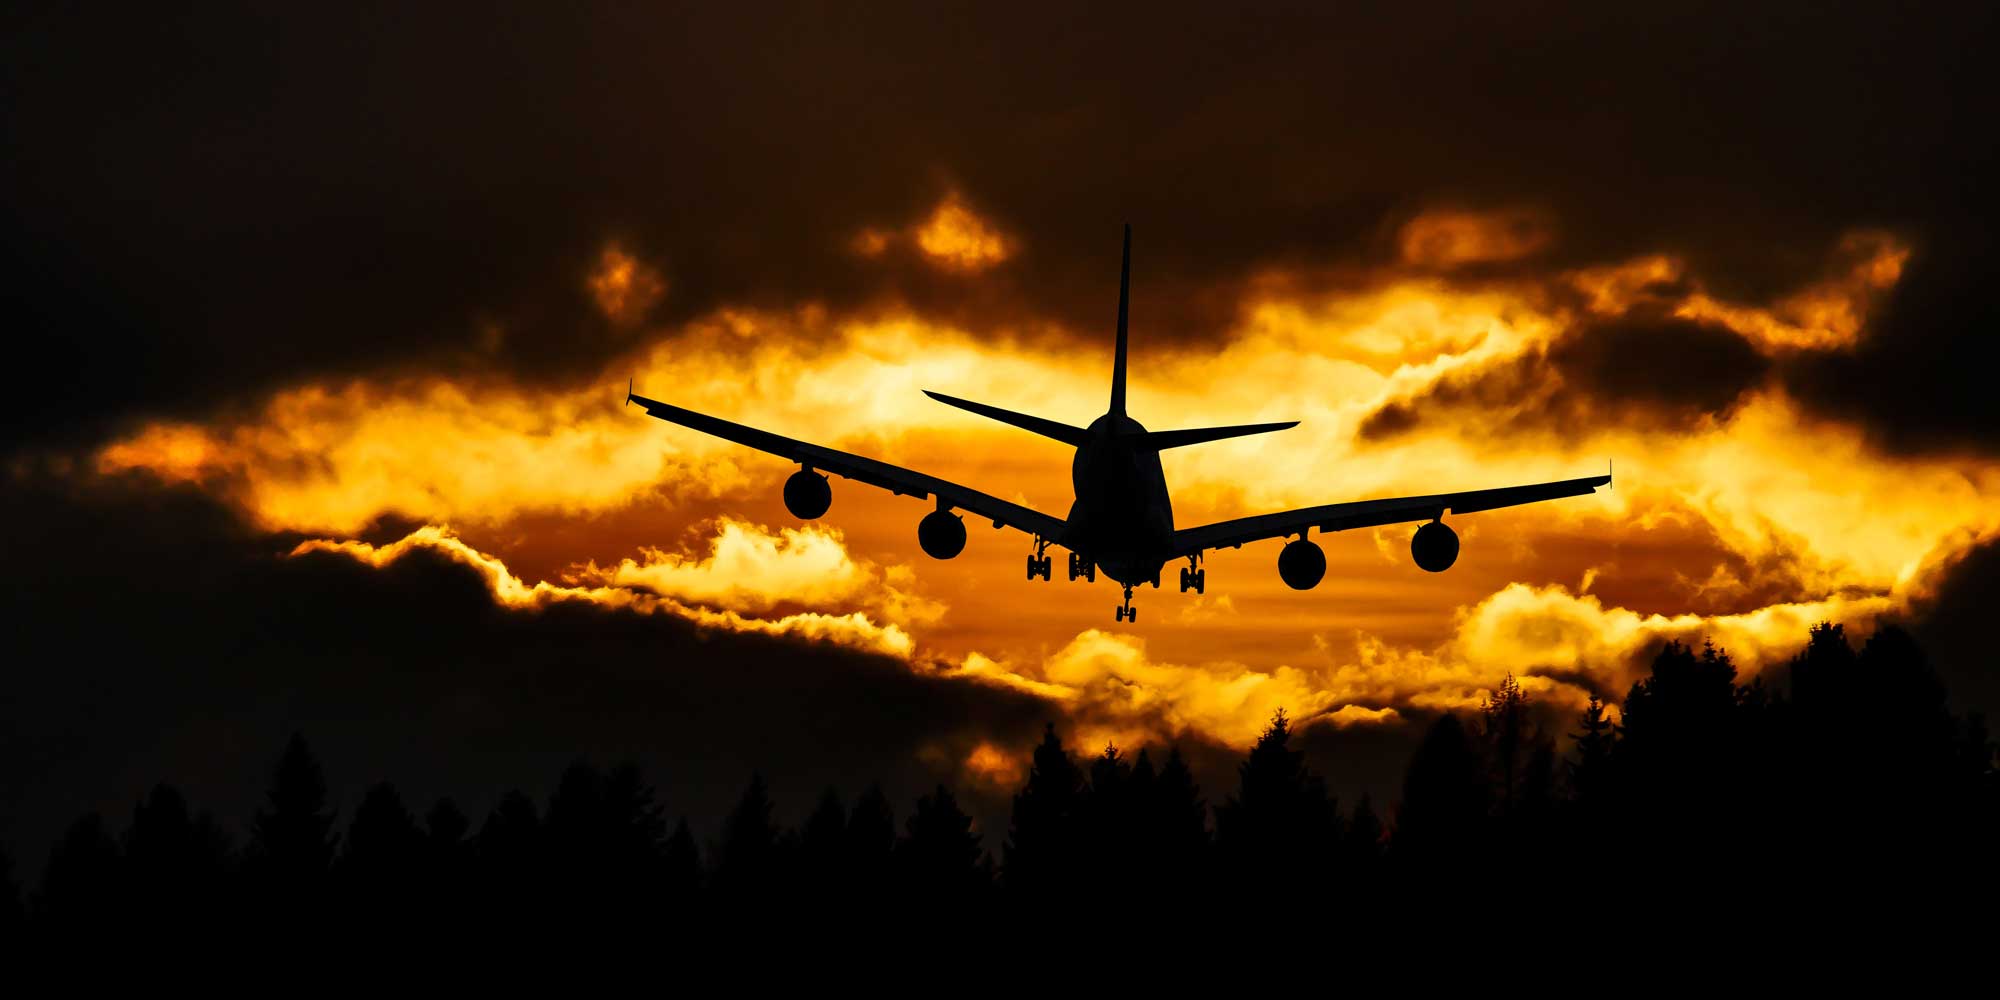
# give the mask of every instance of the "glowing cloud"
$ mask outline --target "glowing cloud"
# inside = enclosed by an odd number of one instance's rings
[[[964,271],[978,271],[987,269],[1006,260],[1012,253],[1011,243],[989,223],[976,214],[955,194],[940,203],[929,217],[915,229],[915,238],[919,249],[931,260],[947,268]]]
[[[426,525],[394,543],[378,546],[363,541],[316,539],[300,543],[290,554],[295,558],[314,553],[336,554],[376,568],[385,568],[419,550],[434,553],[478,572],[496,602],[514,610],[531,611],[564,602],[579,602],[640,613],[673,615],[709,628],[824,641],[906,658],[914,647],[909,635],[896,625],[878,625],[859,612],[842,615],[808,612],[768,620],[746,616],[733,611],[692,607],[673,600],[615,587],[560,585],[542,581],[529,585],[512,573],[500,559],[468,546],[445,527]]]
[[[945,612],[942,605],[907,592],[909,574],[893,566],[888,572],[850,555],[838,530],[818,525],[770,531],[760,526],[724,517],[705,557],[699,559],[654,548],[643,550],[641,559],[627,559],[605,569],[590,563],[574,573],[575,578],[614,587],[639,588],[671,599],[752,612],[765,611],[782,604],[863,606],[901,625],[935,622]]]
[[[614,244],[604,249],[593,272],[587,281],[596,303],[603,314],[615,324],[630,325],[639,321],[666,293],[666,284],[660,274]]]
[[[1405,224],[1399,235],[1399,248],[1405,262],[1429,268],[1447,269],[1468,264],[1509,261],[1529,256],[1551,245],[1554,235],[1551,221],[1545,214],[1524,208],[1485,212],[1444,210],[1422,213]]]

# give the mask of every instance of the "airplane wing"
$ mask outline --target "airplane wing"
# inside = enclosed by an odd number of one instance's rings
[[[1541,484],[1433,495],[1347,502],[1235,519],[1177,531],[1173,535],[1173,558],[1187,557],[1209,549],[1239,546],[1246,542],[1294,535],[1309,528],[1327,532],[1438,518],[1444,513],[1463,514],[1566,497],[1591,494],[1597,487],[1611,483],[1610,474]]]
[[[633,394],[628,390],[627,403],[639,403],[649,415],[784,458],[816,470],[831,473],[902,495],[924,499],[936,497],[941,504],[976,514],[991,521],[996,528],[1006,526],[1029,533],[1053,544],[1061,541],[1065,521],[963,486],[883,462],[803,442]]]

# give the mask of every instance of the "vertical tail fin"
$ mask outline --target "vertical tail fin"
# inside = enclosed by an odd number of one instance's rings
[[[1124,416],[1126,411],[1126,392],[1130,262],[1131,228],[1128,222],[1124,230],[1114,368],[1109,413],[1114,416]]]

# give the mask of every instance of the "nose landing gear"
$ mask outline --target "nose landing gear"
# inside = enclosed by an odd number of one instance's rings
[[[1120,621],[1136,621],[1136,609],[1131,606],[1132,587],[1126,584],[1123,588],[1124,605],[1116,610],[1115,620]]]

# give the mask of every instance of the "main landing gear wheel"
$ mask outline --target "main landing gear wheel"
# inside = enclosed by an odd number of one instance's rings
[[[1115,620],[1120,621],[1136,621],[1136,609],[1131,606],[1132,588],[1129,584],[1123,587],[1124,604],[1116,610]]]
[[[1052,558],[1047,556],[1046,552],[1049,542],[1036,535],[1035,542],[1035,551],[1027,557],[1026,570],[1027,579],[1032,580],[1038,576],[1045,581],[1050,580],[1052,571]]]
[[[1068,558],[1068,579],[1074,581],[1081,578],[1094,583],[1095,577],[1095,563],[1071,551]]]
[[[1184,593],[1191,590],[1198,594],[1205,594],[1205,570],[1182,568],[1180,572],[1180,591]]]

